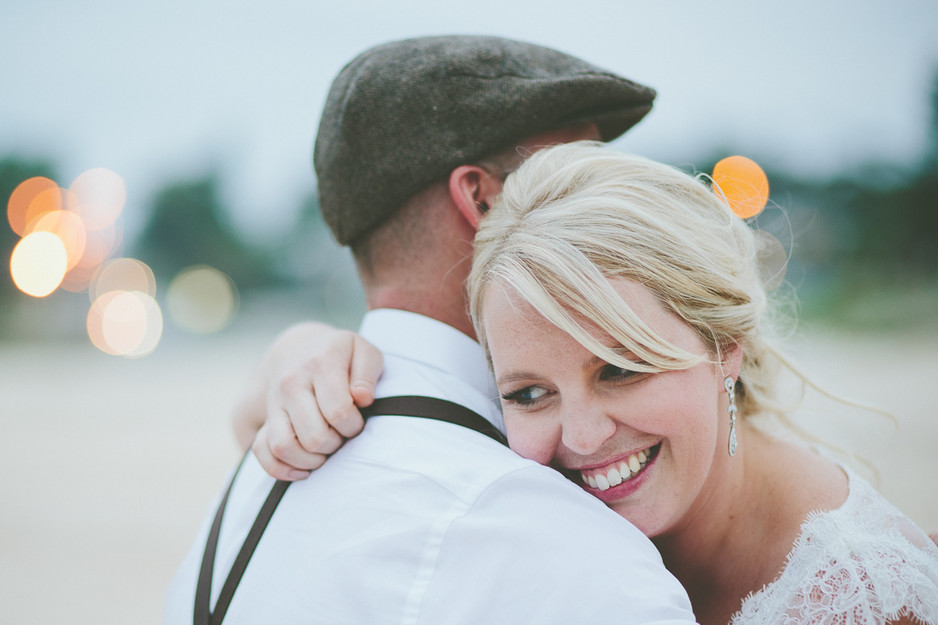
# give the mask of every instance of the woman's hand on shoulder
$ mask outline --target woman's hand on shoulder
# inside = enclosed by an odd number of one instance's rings
[[[248,384],[245,394],[235,409],[234,428],[239,442],[244,449],[250,447],[266,471],[276,479],[291,480],[303,479],[319,466],[348,439],[361,432],[364,422],[358,408],[372,404],[377,380],[383,369],[383,358],[379,350],[355,333],[319,323],[308,322],[292,326],[277,338]]]

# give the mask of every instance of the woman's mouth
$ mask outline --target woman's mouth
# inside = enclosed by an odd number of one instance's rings
[[[621,484],[638,476],[657,454],[660,449],[661,443],[657,444],[632,454],[625,458],[601,467],[578,471],[581,481],[593,489],[604,491]]]

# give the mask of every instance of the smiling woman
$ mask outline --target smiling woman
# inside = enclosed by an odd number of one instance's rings
[[[651,290],[635,281],[620,278],[611,282],[614,289],[659,337],[697,356],[701,361],[691,367],[653,374],[634,370],[636,364],[648,366],[595,328],[591,333],[607,350],[615,351],[625,366],[606,362],[554,325],[510,289],[496,289],[484,299],[483,319],[508,434],[513,449],[522,455],[562,470],[649,536],[668,534],[697,507],[712,499],[698,496],[716,475],[711,470],[720,442],[728,438],[728,421],[718,417],[726,414],[728,403],[722,380],[728,375],[735,376],[739,367],[739,349],[733,349],[722,363],[710,363],[708,351],[689,326],[659,303]]]
[[[494,375],[510,447],[522,456],[557,469],[651,538],[670,571],[685,586],[701,625],[803,623],[873,624],[938,622],[938,549],[918,527],[855,473],[805,445],[784,442],[753,426],[754,416],[784,415],[778,375],[786,367],[807,383],[770,340],[771,305],[757,264],[765,242],[727,204],[727,193],[670,167],[584,141],[542,149],[507,177],[503,190],[479,225],[468,288],[475,333],[485,349]],[[269,425],[282,435],[254,441],[264,456],[269,442],[287,441],[279,457],[285,464],[300,444],[297,432],[332,426],[348,411],[328,408],[369,402],[345,396],[348,380],[360,396],[381,367],[359,342],[348,348],[349,336],[325,340],[344,355],[315,347],[328,333],[300,326],[274,345],[261,385],[289,381],[277,363],[305,362],[291,391],[275,397]],[[327,449],[302,447],[306,453],[331,454],[341,439]]]
[[[848,622],[865,624],[938,619],[938,550],[917,527],[854,473],[805,448],[774,439],[749,425],[748,417],[779,410],[775,391],[777,372],[786,361],[767,341],[768,300],[756,265],[758,238],[705,183],[664,165],[583,143],[550,148],[533,156],[508,179],[501,197],[479,229],[469,290],[476,333],[488,352],[501,399],[509,442],[521,455],[558,468],[653,539],[669,568],[686,587],[700,623]]]

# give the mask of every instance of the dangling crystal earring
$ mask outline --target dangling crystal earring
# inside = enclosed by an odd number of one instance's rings
[[[737,407],[735,403],[735,391],[734,393],[735,381],[729,376],[724,379],[724,386],[728,394],[729,400],[728,411],[730,418],[730,425],[728,451],[731,457],[735,455],[737,447],[737,441],[735,429],[736,421]]]

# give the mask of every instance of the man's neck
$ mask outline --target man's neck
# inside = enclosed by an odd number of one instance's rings
[[[474,340],[476,338],[473,326],[467,312],[468,308],[465,298],[455,298],[446,294],[441,294],[437,297],[430,297],[424,293],[417,294],[394,287],[373,287],[366,289],[367,306],[371,310],[381,308],[386,308],[406,311],[422,315],[444,323],[465,334]],[[453,306],[454,300],[460,304]]]

